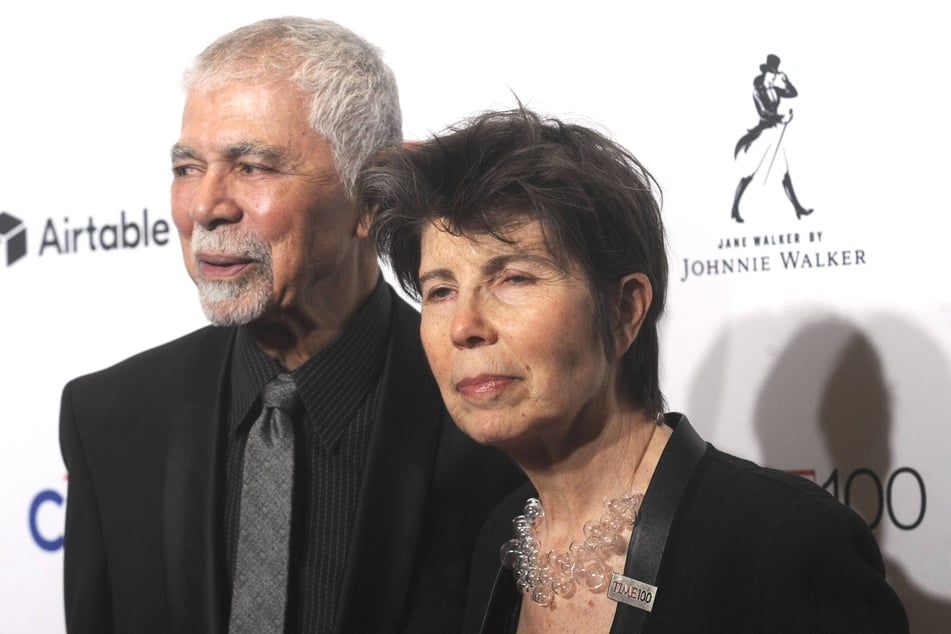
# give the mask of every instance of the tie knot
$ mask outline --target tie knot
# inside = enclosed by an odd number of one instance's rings
[[[302,404],[298,395],[296,385],[291,375],[287,373],[283,373],[278,375],[264,386],[262,393],[262,402],[264,408],[276,408],[285,412],[289,415],[293,416],[302,408]]]

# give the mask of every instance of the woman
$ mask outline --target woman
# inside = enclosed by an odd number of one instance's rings
[[[472,632],[902,632],[908,627],[900,602],[885,582],[878,546],[860,518],[810,482],[729,456],[704,443],[681,414],[664,413],[659,383],[657,322],[665,302],[667,267],[663,227],[650,176],[632,155],[596,131],[519,111],[485,114],[427,142],[383,152],[362,178],[363,204],[376,210],[372,233],[405,290],[421,299],[423,346],[448,408],[458,425],[476,441],[501,448],[523,469],[531,482],[496,509],[486,523],[474,556],[465,629]]]

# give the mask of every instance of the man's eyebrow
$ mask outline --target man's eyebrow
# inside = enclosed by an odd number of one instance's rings
[[[279,162],[286,158],[287,154],[286,150],[279,146],[268,144],[252,142],[242,142],[226,146],[223,153],[226,159],[232,161],[242,158],[251,157],[266,161]],[[190,146],[176,143],[171,149],[171,160],[200,159],[199,152]]]
[[[197,152],[192,148],[188,146],[177,143],[172,146],[170,154],[172,161],[197,158]]]
[[[233,160],[241,158],[250,157],[271,161],[282,161],[287,155],[286,150],[279,146],[253,142],[243,142],[226,146],[224,154],[229,160]]]

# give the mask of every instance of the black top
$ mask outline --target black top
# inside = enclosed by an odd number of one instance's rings
[[[377,413],[380,393],[380,376],[387,348],[392,301],[386,285],[381,279],[372,295],[356,313],[344,333],[291,373],[305,407],[306,419],[295,421],[297,441],[288,614],[288,632],[327,632],[332,628],[363,474],[371,425]],[[242,458],[249,428],[261,410],[259,394],[266,383],[284,369],[257,346],[246,328],[239,328],[234,345],[230,376],[229,432],[226,447],[225,539],[228,569],[233,576],[240,512]]]
[[[666,420],[675,430],[665,449],[643,503],[629,550],[624,575],[658,586],[650,614],[619,603],[610,633],[614,634],[642,632],[646,634],[700,632],[763,633],[786,632],[908,632],[907,618],[900,601],[885,581],[883,563],[876,542],[861,518],[810,480],[762,467],[704,445],[683,415],[669,413]],[[512,536],[511,521],[535,490],[529,484],[505,499],[487,519],[475,551],[463,632],[515,632],[521,600],[510,572],[499,564],[498,547]],[[671,495],[669,490],[679,487],[683,494]]]
[[[231,590],[223,527],[231,371],[237,328],[207,327],[70,382],[63,389],[59,438],[69,474],[64,554],[64,588],[67,629],[71,634],[226,634]],[[422,634],[459,631],[465,600],[470,558],[478,531],[489,511],[525,477],[496,449],[480,446],[460,432],[446,414],[424,356],[419,337],[419,313],[390,290],[391,316],[378,404],[369,439],[333,625],[327,633]]]

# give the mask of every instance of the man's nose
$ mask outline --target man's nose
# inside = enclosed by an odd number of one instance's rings
[[[209,169],[201,177],[191,202],[190,214],[195,222],[212,230],[217,224],[236,222],[240,219],[241,209],[234,197],[228,176],[216,170]]]

